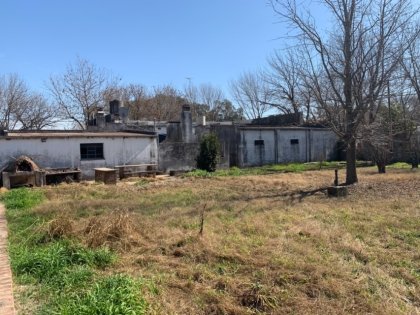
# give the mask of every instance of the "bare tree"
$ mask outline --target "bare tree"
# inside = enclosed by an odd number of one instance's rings
[[[272,101],[269,105],[276,108],[281,112],[285,114],[304,112],[306,120],[309,120],[313,115],[311,106],[312,102],[312,98],[309,90],[305,85],[302,76],[302,71],[303,63],[299,53],[295,49],[292,53],[290,49],[281,54],[277,50],[268,60],[268,70],[265,71],[264,76],[265,81],[268,83],[271,96],[272,94]]]
[[[10,75],[1,77],[0,80],[0,126],[5,129],[10,130],[16,129],[19,125],[19,122],[16,115],[19,109],[28,107],[29,101],[29,91],[24,81],[15,74]]]
[[[311,88],[311,92],[330,120],[332,128],[346,145],[346,159],[347,163],[346,178],[346,183],[351,184],[358,181],[356,168],[356,140],[360,126],[365,122],[365,114],[369,111],[374,111],[383,95],[384,88],[394,72],[399,61],[413,40],[419,35],[418,27],[409,38],[403,35],[405,30],[416,16],[417,12],[413,12],[409,0],[326,0],[320,1],[331,15],[334,21],[334,30],[327,32],[323,31],[317,26],[309,12],[304,9],[309,7],[308,3],[302,3],[298,6],[295,0],[271,0],[273,9],[296,33],[296,37],[307,55],[306,61],[310,67],[305,74],[305,82]],[[336,120],[337,111],[341,118]]]
[[[0,127],[8,130],[23,129],[41,129],[52,125],[56,122],[55,111],[47,102],[43,96],[34,93],[30,91],[24,81],[17,74],[11,74],[11,75],[0,77]]]
[[[220,103],[223,101],[224,97],[223,93],[221,89],[212,85],[208,83],[209,84],[201,84],[198,89],[198,101],[202,104],[208,106],[209,111],[208,114],[212,117],[208,117],[214,121],[218,120],[220,112]]]
[[[178,120],[182,107],[182,105],[186,102],[179,91],[170,85],[165,85],[163,86],[154,87],[153,91],[150,97],[147,101],[145,105],[146,117],[148,119],[154,119],[163,121],[174,120]]]
[[[407,70],[406,65],[403,65],[400,72],[396,75],[397,79],[393,83],[393,87],[397,91],[388,97],[393,99],[393,102],[399,106],[399,115],[392,115],[393,112],[390,107],[389,116],[392,118],[391,123],[391,128],[395,136],[394,141],[399,145],[398,152],[393,151],[400,154],[395,154],[399,160],[410,162],[413,168],[418,168],[420,156],[420,100],[416,90],[416,82],[413,82],[413,77],[405,72]]]
[[[209,119],[215,121],[219,119],[223,114],[225,107],[226,103],[224,103],[225,99],[223,91],[219,88],[209,83],[201,84],[197,86],[191,83],[191,80],[189,80],[188,84],[184,86],[183,96],[187,102],[191,105],[192,113],[194,118],[198,118],[205,115]]]
[[[392,121],[386,113],[382,113],[375,116],[375,120],[367,124],[363,124],[360,131],[361,137],[362,154],[368,159],[374,162],[378,169],[378,173],[386,173],[386,165],[391,161],[393,150],[393,142],[395,135],[391,131]]]
[[[199,89],[191,82],[191,78],[188,78],[188,84],[184,86],[183,93],[183,95],[186,100],[190,105],[197,104],[198,104],[199,100]]]
[[[408,82],[408,84],[414,91],[418,101],[420,102],[420,37],[417,37],[416,40],[411,43],[406,52],[406,53],[401,60],[401,65],[404,72],[404,75]]]
[[[148,91],[146,87],[142,85],[138,84],[131,84],[124,88],[123,93],[123,99],[124,105],[129,108],[129,115],[130,119],[136,120],[140,120],[147,115],[146,106],[148,97],[149,97]]]
[[[74,64],[70,64],[62,75],[50,77],[49,85],[49,89],[59,108],[61,116],[65,119],[69,119],[76,123],[80,129],[85,129],[92,115],[103,102],[104,92],[109,85],[117,85],[111,83],[112,79],[110,75],[105,70],[98,67],[84,59],[78,58]]]
[[[230,82],[231,93],[239,106],[248,119],[257,119],[262,117],[270,108],[272,96],[268,85],[260,73],[245,72],[238,79]]]
[[[104,92],[104,100],[106,104],[104,107],[107,108],[108,104],[115,99],[120,100],[122,106],[129,108],[128,118],[134,120],[144,120],[150,114],[146,111],[148,110],[147,102],[150,97],[149,92],[146,87],[140,84],[130,84],[123,86],[109,86]]]
[[[37,130],[53,126],[59,122],[56,109],[50,104],[48,102],[45,97],[39,94],[31,94],[28,98],[27,102],[18,107],[16,113],[16,118],[19,124],[21,130]]]
[[[409,88],[403,92],[410,94],[409,101],[402,103],[406,105],[404,108],[404,113],[408,115],[407,123],[408,129],[407,127],[406,137],[410,145],[412,168],[418,168],[420,160],[420,37],[417,37],[415,41],[410,45],[408,50],[401,63],[404,73],[404,77],[408,83]],[[413,95],[410,91],[414,91]]]

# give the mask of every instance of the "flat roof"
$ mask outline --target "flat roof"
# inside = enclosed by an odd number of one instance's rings
[[[104,132],[64,131],[50,131],[22,132],[18,132],[14,131],[12,132],[8,132],[8,134],[0,137],[0,139],[12,139],[10,138],[18,139],[41,138],[134,138],[155,137],[155,134],[151,134],[130,132]]]
[[[291,126],[267,126],[249,125],[241,125],[240,124],[239,129],[253,129],[257,130],[262,129],[271,130],[275,129],[288,130],[321,130],[325,131],[327,130],[331,130],[331,128],[323,127],[311,127]]]

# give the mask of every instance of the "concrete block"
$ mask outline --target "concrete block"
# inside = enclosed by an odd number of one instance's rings
[[[35,171],[35,186],[40,187],[46,185],[46,172],[44,171]]]
[[[95,168],[95,182],[102,182],[105,184],[116,184],[117,180],[117,171],[116,169],[104,168]]]
[[[8,188],[6,189],[11,189],[10,179],[9,174],[8,172],[2,172],[2,179],[3,187]]]
[[[328,197],[346,197],[348,194],[348,188],[345,186],[331,186],[327,188],[327,191]]]

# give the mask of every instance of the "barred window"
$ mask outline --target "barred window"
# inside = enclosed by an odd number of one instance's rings
[[[104,159],[103,147],[103,143],[87,143],[83,144],[80,144],[80,152],[81,160],[83,160]]]
[[[299,144],[299,139],[291,139],[290,142],[291,145]]]

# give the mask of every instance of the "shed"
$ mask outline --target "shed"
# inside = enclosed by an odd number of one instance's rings
[[[15,131],[6,133],[0,137],[0,168],[14,158],[24,155],[30,157],[39,167],[44,169],[53,168],[79,168],[82,172],[84,178],[94,178],[94,168],[107,167],[112,167],[116,165],[135,164],[148,164],[157,163],[157,135],[153,132],[96,132],[74,131],[50,131],[33,131],[29,132]]]

